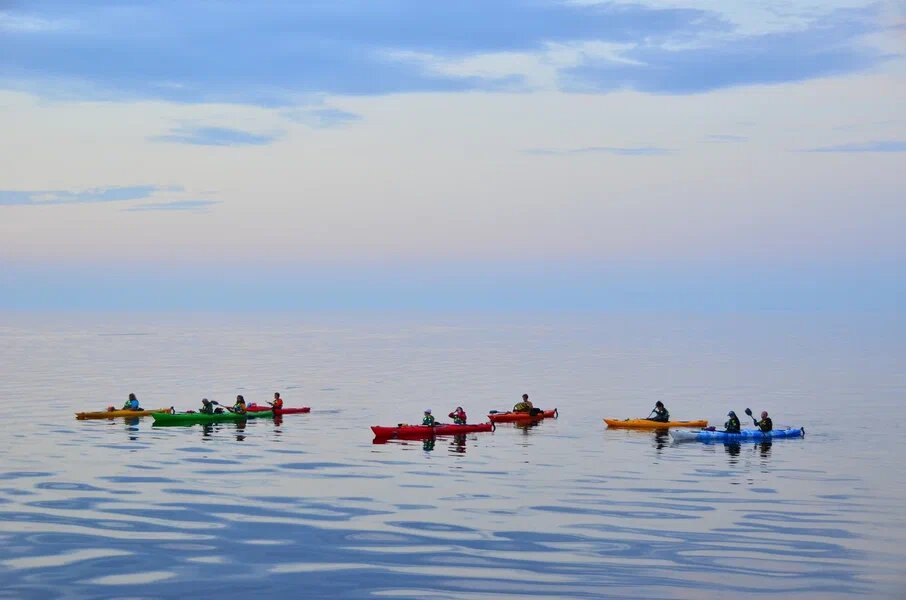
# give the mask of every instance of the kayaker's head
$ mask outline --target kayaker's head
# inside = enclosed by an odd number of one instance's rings
[[[736,417],[736,413],[732,410],[728,412],[727,416],[729,416]]]
[[[458,406],[455,411],[456,412],[464,412],[463,408],[460,406]]]
[[[523,400],[528,400],[529,397],[528,394],[523,394],[522,397]]]
[[[277,399],[281,398],[280,397],[280,393],[279,392],[275,392],[274,394],[274,398]]]
[[[429,415],[432,413],[431,409],[425,409],[424,414]]]
[[[237,395],[236,399],[237,403],[244,404],[245,404],[245,401],[243,396],[241,395]]]
[[[128,397],[129,401],[136,400],[136,396],[134,393],[130,393]]]
[[[662,401],[657,401],[655,406],[663,408],[664,406]]]
[[[761,418],[764,419],[768,417],[768,412],[766,411],[762,411],[761,414]]]

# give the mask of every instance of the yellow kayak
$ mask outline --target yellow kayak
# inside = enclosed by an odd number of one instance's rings
[[[703,428],[708,426],[708,420],[680,421],[676,421],[658,422],[645,419],[628,419],[624,420],[610,419],[604,419],[604,422],[611,428],[626,428],[649,429],[663,429],[677,427],[682,427]]]
[[[159,408],[147,410],[125,410],[121,409],[109,411],[83,412],[76,413],[76,418],[81,420],[84,419],[100,419],[120,417],[134,417],[147,416],[154,413],[169,412],[171,408]]]

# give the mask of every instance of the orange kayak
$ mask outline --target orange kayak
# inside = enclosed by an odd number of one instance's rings
[[[624,420],[610,419],[603,419],[609,428],[615,428],[655,429],[664,429],[678,427],[703,428],[708,426],[708,420],[680,421],[674,421],[660,422],[643,419],[628,419]]]
[[[118,417],[138,417],[150,415],[154,413],[165,412],[169,412],[171,408],[158,408],[147,410],[127,410],[121,409],[109,411],[81,412],[76,414],[76,418],[81,420],[86,419],[106,419]]]

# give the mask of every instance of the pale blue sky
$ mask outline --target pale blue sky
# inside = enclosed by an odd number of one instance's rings
[[[785,308],[895,307],[904,260],[906,123],[906,9],[898,2],[752,2],[737,6],[710,0],[571,1],[515,0],[300,2],[140,1],[0,3],[0,218],[1,308],[444,308]]]

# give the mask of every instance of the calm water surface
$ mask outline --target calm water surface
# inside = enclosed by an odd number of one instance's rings
[[[906,598],[906,481],[899,424],[906,387],[906,320],[879,316],[561,317],[287,318],[140,316],[88,316],[0,314],[0,391],[7,410],[0,443],[0,598],[218,597],[407,598],[715,598],[733,594],[793,598]],[[720,425],[728,409],[768,409],[779,425],[805,425],[806,439],[736,445],[674,444],[658,433],[606,429],[601,418],[645,416],[656,400],[663,400],[675,418],[706,418]],[[225,402],[241,392],[249,401],[264,401],[280,390],[288,405],[311,405],[311,414],[203,427],[154,427],[151,419],[76,421],[73,412],[120,404],[134,391],[145,407],[197,408],[202,396]],[[539,406],[559,408],[560,417],[526,428],[503,424],[495,432],[426,441],[373,443],[369,425],[418,421],[425,407],[442,416],[460,404],[479,422],[489,409],[508,409],[526,391]]]

